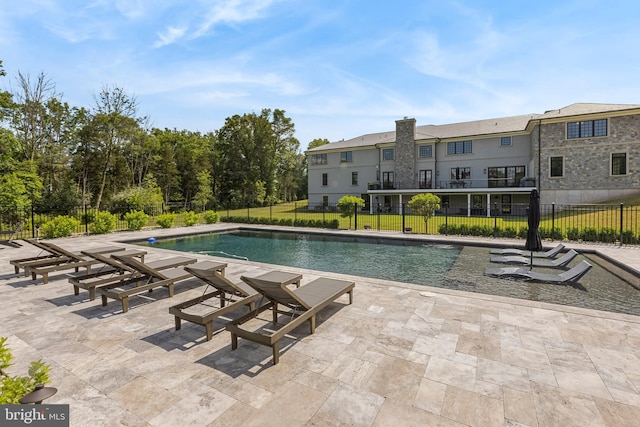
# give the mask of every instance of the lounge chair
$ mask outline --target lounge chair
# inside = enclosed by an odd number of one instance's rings
[[[80,288],[88,290],[90,302],[95,299],[95,290],[97,286],[114,283],[125,278],[125,274],[129,277],[136,273],[131,268],[110,257],[108,253],[102,253],[98,251],[88,250],[83,250],[82,254],[90,257],[103,264],[99,267],[94,267],[90,273],[69,273],[69,282],[74,286],[74,295],[79,295]],[[142,263],[147,252],[143,250],[124,250],[117,253],[122,256],[131,256],[139,258]],[[165,268],[175,267],[182,264],[171,264]],[[159,268],[159,265],[153,265],[154,268]],[[179,257],[186,259],[186,257]]]
[[[137,273],[132,276],[124,278],[115,282],[96,287],[97,293],[101,294],[102,306],[106,306],[109,298],[115,299],[121,301],[122,309],[125,314],[128,310],[128,300],[130,296],[136,295],[162,286],[167,287],[170,298],[174,293],[174,284],[179,281],[194,277],[184,269],[184,265],[166,270],[159,270],[152,268],[148,265],[137,260],[132,256],[120,256],[112,253],[112,257],[121,263],[127,266]],[[196,258],[191,258],[189,263],[197,263]]]
[[[243,306],[248,306],[250,311],[256,310],[256,302],[262,295],[243,282],[234,283],[224,276],[223,270],[228,265],[211,261],[206,261],[185,267],[186,270],[206,283],[207,287],[212,286],[215,290],[208,293],[206,287],[201,296],[183,302],[169,308],[169,313],[175,316],[175,329],[180,330],[182,320],[205,326],[207,341],[211,340],[213,336],[213,320],[239,308]],[[211,299],[219,299],[218,304],[214,303]]]
[[[44,284],[48,283],[48,275],[52,272],[73,269],[78,272],[80,267],[85,268],[89,274],[91,271],[91,266],[99,263],[94,259],[88,258],[78,253],[69,251],[59,246],[49,242],[29,240],[29,243],[46,251],[50,254],[30,259],[16,260],[12,260],[11,263],[18,273],[20,268],[24,268],[25,276],[31,275],[34,281],[38,275],[42,276]],[[107,247],[97,248],[94,250],[104,253],[117,252],[125,249],[121,247],[109,246]]]
[[[490,259],[491,262],[500,263],[530,265],[540,267],[561,268],[570,263],[579,253],[572,249],[561,257],[556,259],[529,258],[524,256],[492,256]]]
[[[511,248],[505,249],[493,249],[489,252],[492,254],[506,256],[522,256],[538,258],[554,258],[558,254],[564,250],[565,246],[562,244],[558,244],[557,246],[547,251],[542,252],[533,252],[525,250]]]
[[[559,274],[549,274],[536,272],[527,268],[517,267],[490,268],[486,269],[485,274],[487,275],[508,278],[512,278],[535,281],[553,283],[575,283],[589,271],[593,266],[584,260],[572,268]]]
[[[265,297],[270,302],[260,306],[249,313],[227,324],[226,329],[231,333],[232,343],[232,349],[236,349],[239,337],[264,345],[272,347],[274,366],[279,360],[279,354],[280,340],[287,334],[308,320],[310,327],[310,333],[315,333],[316,314],[345,293],[349,294],[349,304],[353,303],[353,296],[354,282],[325,278],[319,278],[305,285],[292,290],[282,283],[275,281],[269,281],[251,277],[242,276],[241,279]],[[278,330],[250,330],[242,328],[242,325],[270,307],[272,311],[274,324],[278,324],[278,313],[287,314],[288,322]],[[289,311],[278,311],[278,304],[288,307]]]

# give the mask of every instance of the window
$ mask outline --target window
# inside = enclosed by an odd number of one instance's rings
[[[627,175],[627,153],[611,153],[611,175]]]
[[[451,155],[456,154],[465,154],[472,153],[472,140],[467,140],[465,141],[449,142],[447,145],[447,154]]]
[[[394,160],[394,149],[390,148],[391,149],[383,149],[382,154],[384,162],[385,161],[390,161]]]
[[[561,157],[551,157],[550,160],[550,177],[562,177],[564,176],[564,172],[563,157],[559,156]]]
[[[488,187],[492,188],[511,187],[518,187],[520,184],[520,180],[525,177],[525,166],[509,166],[505,167],[491,167],[487,168],[488,180]]]
[[[431,158],[432,156],[432,146],[430,145],[421,145],[423,146],[419,146],[419,158]]]
[[[451,180],[459,180],[470,179],[471,177],[471,172],[470,167],[459,167],[455,168],[451,168]]]
[[[322,196],[322,203],[324,207],[328,206],[329,201],[327,200],[329,200],[328,196]]]
[[[327,186],[328,184],[328,175],[327,173],[323,173],[322,176],[322,186]]]
[[[358,172],[352,172],[351,177],[351,184],[355,186],[356,185],[358,185]]]
[[[393,189],[394,187],[394,172],[383,172],[383,189]]]
[[[607,119],[601,119],[597,120],[592,120],[577,122],[567,122],[567,138],[570,139],[583,138],[607,136]]]
[[[345,152],[341,152],[341,163],[348,163],[352,162],[352,153],[351,151],[347,151]]]
[[[420,170],[419,173],[419,188],[423,189],[427,189],[432,188],[432,170]]]
[[[324,154],[315,154],[311,155],[311,163],[312,165],[323,164],[327,164],[327,155],[326,153]]]
[[[502,137],[501,140],[501,146],[511,146],[512,144],[511,138],[510,136],[508,137]]]

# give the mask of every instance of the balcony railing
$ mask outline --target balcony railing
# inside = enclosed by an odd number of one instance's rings
[[[417,188],[422,189],[455,189],[504,188],[535,187],[535,182],[532,180],[523,180],[512,178],[490,178],[488,179],[480,179],[474,180],[470,179],[426,181],[419,181]],[[397,189],[395,182],[388,181],[384,182],[368,182],[368,190],[383,190]]]

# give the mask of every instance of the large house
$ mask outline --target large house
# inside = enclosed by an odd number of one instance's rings
[[[394,131],[369,134],[320,146],[307,151],[309,204],[318,206],[335,204],[344,195],[360,196],[367,202],[367,210],[400,211],[413,195],[426,192],[437,194],[445,207],[454,207],[460,214],[477,215],[508,215],[525,210],[532,186],[539,191],[542,204],[575,204],[592,203],[640,194],[640,105],[579,103],[542,113],[451,124],[417,126],[414,118],[397,119]]]

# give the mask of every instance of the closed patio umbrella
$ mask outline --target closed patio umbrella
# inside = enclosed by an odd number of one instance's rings
[[[530,268],[532,269],[533,263],[533,251],[541,251],[543,248],[539,232],[540,216],[540,198],[537,190],[535,189],[530,192],[530,201],[528,211],[528,226],[527,237],[525,245],[525,250],[531,251],[531,264]]]

